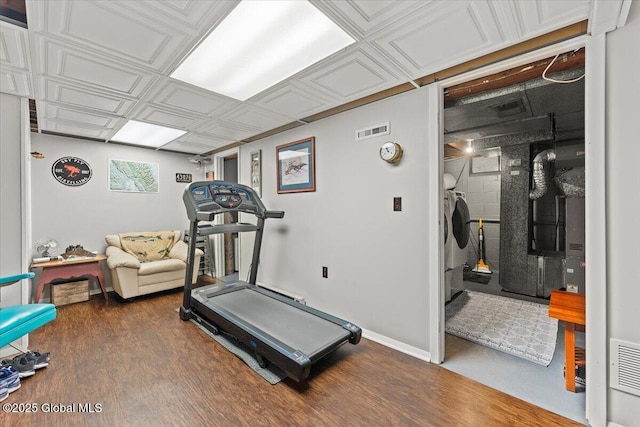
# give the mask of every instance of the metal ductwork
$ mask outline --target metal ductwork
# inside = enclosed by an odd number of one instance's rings
[[[545,168],[550,161],[555,161],[556,157],[554,149],[548,149],[537,154],[533,161],[533,187],[529,193],[529,199],[534,200],[541,198],[548,190],[549,180],[548,174]]]

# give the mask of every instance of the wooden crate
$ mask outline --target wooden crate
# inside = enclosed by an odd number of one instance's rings
[[[51,285],[51,301],[54,305],[59,306],[80,302],[89,301],[89,281],[87,280],[80,281],[61,283]]]

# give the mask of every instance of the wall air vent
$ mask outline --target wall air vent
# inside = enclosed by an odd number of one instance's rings
[[[625,392],[640,396],[640,345],[615,339],[610,339],[610,359],[611,387]]]
[[[385,124],[380,124],[369,128],[358,130],[356,132],[356,141],[362,140],[383,135],[387,135],[390,134],[390,123],[383,123]]]

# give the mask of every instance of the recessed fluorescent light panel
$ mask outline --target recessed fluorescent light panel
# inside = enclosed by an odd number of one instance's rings
[[[355,42],[355,40],[307,1],[297,0],[244,0],[220,23],[182,63],[170,77],[243,101]]]
[[[114,141],[150,147],[159,147],[185,134],[186,131],[156,125],[132,120],[130,120],[110,139]]]

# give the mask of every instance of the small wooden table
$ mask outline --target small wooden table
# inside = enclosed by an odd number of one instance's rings
[[[575,380],[575,373],[576,365],[584,366],[586,362],[585,349],[575,347],[575,335],[576,325],[583,330],[586,325],[585,304],[585,295],[557,290],[553,290],[551,294],[548,313],[549,317],[556,318],[565,322],[565,383],[566,389],[574,392],[576,391]]]
[[[41,263],[33,263],[30,268],[41,268],[42,270],[34,302],[38,303],[42,294],[45,284],[57,279],[70,279],[81,278],[87,276],[94,276],[97,280],[99,284],[106,301],[109,301],[104,282],[104,278],[100,266],[100,261],[107,260],[105,255],[99,254],[92,258],[62,261],[58,260]]]

